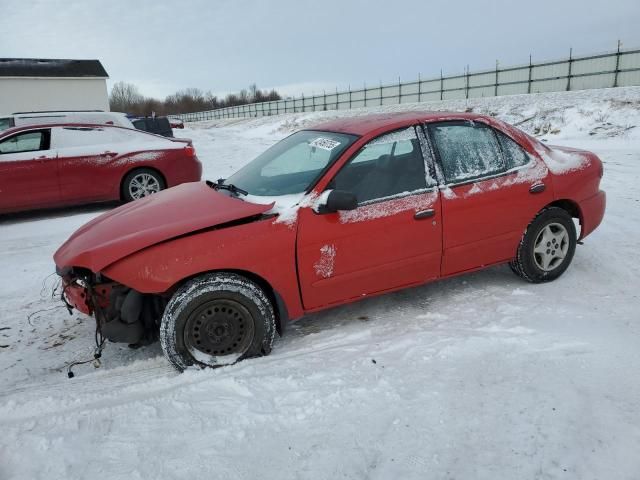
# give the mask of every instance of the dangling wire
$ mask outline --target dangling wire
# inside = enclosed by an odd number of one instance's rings
[[[51,311],[65,307],[61,305],[57,305],[55,306],[38,310],[30,313],[27,317],[27,321],[29,325],[33,327],[34,326],[32,322],[33,317],[34,317],[39,314]]]
[[[96,322],[96,328],[94,336],[96,346],[94,353],[93,358],[81,361],[74,361],[67,365],[67,375],[69,379],[75,377],[72,368],[76,366],[94,362],[94,367],[99,368],[101,364],[100,360],[106,339],[101,332],[102,318],[104,315],[104,311],[97,300],[96,294],[91,285],[86,286],[88,296],[92,304]],[[63,300],[70,310],[72,308],[68,303],[64,297],[64,289],[63,292]]]
[[[42,280],[40,295],[40,298],[45,298],[50,296],[47,294],[48,286],[48,281],[52,276],[57,275],[56,272],[53,272],[48,275]],[[57,292],[59,286],[60,278],[57,278],[51,290],[51,297],[49,298],[54,298]]]

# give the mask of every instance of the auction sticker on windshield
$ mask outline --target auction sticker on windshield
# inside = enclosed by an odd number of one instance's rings
[[[330,151],[340,145],[340,142],[336,141],[332,139],[322,137],[318,137],[308,144],[312,147],[317,147],[325,150]]]

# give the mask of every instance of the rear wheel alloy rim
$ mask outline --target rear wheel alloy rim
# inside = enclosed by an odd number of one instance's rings
[[[148,173],[141,173],[135,176],[134,176],[129,185],[129,193],[132,199],[138,199],[160,191],[160,184],[157,178]]]
[[[552,271],[558,268],[564,261],[569,249],[569,234],[566,228],[562,224],[556,223],[550,223],[542,229],[535,240],[533,254],[534,260],[537,267],[546,272]]]
[[[213,366],[225,362],[218,362],[215,357],[223,357],[232,355],[239,356],[247,351],[254,337],[254,326],[251,314],[245,307],[236,301],[223,299],[217,299],[206,303],[193,311],[187,320],[184,332],[184,341],[187,348],[197,361]]]

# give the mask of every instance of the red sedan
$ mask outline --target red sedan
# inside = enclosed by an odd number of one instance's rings
[[[105,125],[61,124],[35,125],[7,129],[0,134],[0,213],[4,213],[85,203],[119,200],[131,201],[181,183],[201,180],[201,167],[190,140],[168,139],[131,129]]]
[[[77,231],[54,255],[68,304],[97,318],[97,336],[136,344],[160,339],[168,360],[180,370],[192,365],[217,366],[269,353],[275,333],[305,313],[507,262],[516,274],[533,283],[555,280],[570,266],[577,243],[596,228],[604,216],[605,194],[599,188],[604,168],[594,153],[558,147],[550,148],[513,127],[490,117],[455,113],[408,113],[343,119],[298,132],[281,141],[225,181],[185,184],[102,215]],[[578,233],[573,219],[581,225]]]

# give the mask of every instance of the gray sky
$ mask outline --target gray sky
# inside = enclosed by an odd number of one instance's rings
[[[399,76],[406,80],[438,75],[441,67],[445,74],[461,73],[467,64],[473,69],[491,68],[498,58],[503,65],[526,63],[530,52],[537,61],[565,57],[572,46],[576,55],[612,50],[620,38],[624,47],[640,47],[640,0],[467,1],[389,0],[352,1],[346,0],[250,0],[0,0],[0,57],[77,58],[98,58],[111,76],[110,85],[121,80],[137,84],[143,94],[161,98],[185,87],[195,87],[221,94],[239,90],[254,82],[261,88],[275,87],[286,94],[311,93],[348,85],[357,86],[396,81]]]

